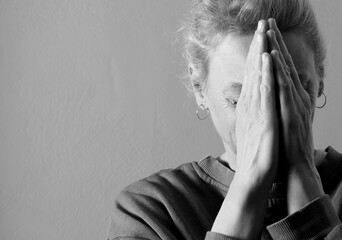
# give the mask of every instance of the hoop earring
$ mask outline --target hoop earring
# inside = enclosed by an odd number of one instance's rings
[[[204,120],[205,119],[209,116],[210,112],[209,108],[204,108],[206,107],[202,104],[199,106],[198,107],[196,111],[197,118],[200,120]],[[204,116],[200,116],[199,111],[199,110],[203,111],[206,110],[206,115]]]
[[[319,106],[317,106],[315,107],[320,109],[323,108],[326,104],[327,102],[327,98],[325,94],[323,93],[325,92],[320,93],[324,96],[324,101],[323,105]]]

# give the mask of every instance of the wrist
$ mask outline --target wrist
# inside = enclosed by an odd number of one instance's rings
[[[245,205],[247,207],[251,205],[259,204],[259,205],[267,201],[270,189],[272,185],[272,181],[265,181],[260,179],[256,179],[240,178],[237,176],[235,176],[231,184],[229,189],[228,194],[235,199],[237,203],[241,205]]]
[[[309,165],[299,164],[297,166],[289,169],[287,186],[288,190],[287,199],[288,197],[288,209],[289,215],[301,209],[308,204],[314,200],[324,195],[324,192],[322,187],[320,178],[316,168]]]
[[[254,173],[243,171],[237,171],[231,184],[230,188],[236,186],[241,190],[250,194],[253,194],[254,190],[255,191],[259,194],[268,194],[269,190],[271,187],[275,177],[276,173],[276,170],[274,173],[270,174],[266,174]]]
[[[289,183],[298,184],[317,184],[319,187],[321,182],[320,176],[315,165],[314,166],[314,161],[307,161],[305,162],[299,163],[294,166],[289,167],[288,171],[288,175]]]
[[[239,178],[239,176],[235,176],[231,184],[228,192],[213,225],[211,231],[240,239],[258,239],[258,237],[261,234],[269,190],[271,188],[262,184],[257,188],[245,179]]]

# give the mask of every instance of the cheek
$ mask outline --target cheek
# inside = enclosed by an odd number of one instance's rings
[[[209,105],[212,120],[215,127],[218,133],[221,137],[223,141],[227,142],[235,142],[235,132],[236,120],[235,109],[236,108],[232,107],[227,108],[225,103],[223,103],[221,99],[221,101],[217,100],[215,103],[211,102]]]

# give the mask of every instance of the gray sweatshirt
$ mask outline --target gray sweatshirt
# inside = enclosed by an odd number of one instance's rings
[[[216,233],[210,231],[217,214],[226,195],[230,184],[234,176],[234,172],[228,167],[217,159],[210,156],[198,162],[186,163],[174,169],[163,170],[128,186],[121,192],[115,201],[112,220],[107,237],[108,240],[119,239],[126,240],[135,239],[166,240],[185,239],[228,240],[233,238]],[[342,225],[340,220],[342,216],[342,155],[336,151],[331,146],[324,151],[316,151],[315,157],[318,169],[326,195],[311,202],[302,209],[288,216],[286,212],[285,187],[280,183],[274,183],[270,192],[264,223],[264,229],[260,239],[264,240],[275,239],[301,240],[312,239],[342,240]]]

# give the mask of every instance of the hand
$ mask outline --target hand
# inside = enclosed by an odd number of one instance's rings
[[[277,169],[278,145],[278,120],[276,111],[275,98],[274,82],[272,66],[273,64],[270,55],[267,53],[268,49],[267,38],[265,34],[268,26],[266,21],[261,21],[262,26],[256,32],[253,40],[250,46],[249,52],[246,60],[242,91],[236,109],[236,128],[237,150],[237,162],[235,178],[246,180],[248,185],[252,187],[258,187],[266,183],[266,185],[272,183]]]
[[[237,163],[235,176],[231,184],[227,195],[215,220],[212,231],[240,239],[259,239],[263,225],[265,210],[270,189],[277,169],[278,145],[278,120],[276,111],[274,82],[272,66],[273,65],[271,56],[267,52],[268,48],[266,34],[268,27],[267,21],[264,20],[259,22],[259,26],[252,41],[246,61],[242,90],[236,109],[236,113]]]
[[[274,71],[279,93],[280,136],[280,151],[284,158],[279,161],[285,161],[287,169],[279,169],[279,171],[285,171],[287,175],[288,191],[287,195],[288,201],[289,213],[295,212],[314,199],[323,195],[324,193],[321,186],[319,176],[314,163],[314,151],[312,131],[312,126],[313,110],[309,94],[303,87],[298,76],[295,66],[284,42],[281,34],[274,20],[274,19],[268,20],[270,29],[267,33],[267,35],[274,67]]]

